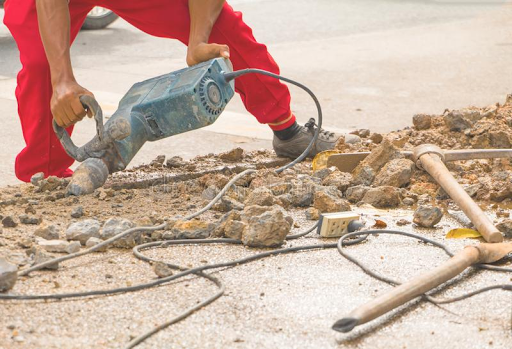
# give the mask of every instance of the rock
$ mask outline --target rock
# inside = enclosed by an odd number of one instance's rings
[[[448,113],[444,116],[444,120],[446,125],[450,131],[459,131],[457,132],[463,131],[470,128],[471,127],[471,123],[463,117],[462,113],[459,113],[461,112],[455,110]]]
[[[46,262],[55,258],[55,257],[51,255],[40,249],[37,249],[34,255],[34,258],[33,265],[37,265]],[[57,270],[59,266],[58,263],[54,263],[49,265],[42,269],[54,270]]]
[[[322,213],[335,212],[350,211],[351,209],[349,202],[333,195],[325,191],[317,191],[314,195],[314,208],[318,209]]]
[[[467,194],[471,197],[475,197],[479,190],[481,189],[482,185],[477,183],[478,184],[468,185],[463,185],[463,187]]]
[[[109,239],[135,226],[135,224],[129,220],[124,218],[118,217],[112,217],[107,220],[102,227],[100,235],[95,237],[99,237],[104,240]],[[137,245],[140,241],[140,232],[130,234],[119,239],[112,243],[112,246],[122,248],[132,248]]]
[[[386,164],[380,171],[376,177],[373,185],[380,186],[385,186],[402,187],[406,186],[410,182],[414,168],[414,162],[410,160],[406,159],[393,159]]]
[[[42,239],[38,241],[38,245],[43,249],[48,252],[65,253],[67,252],[67,249],[69,244],[67,241],[59,240],[44,240]]]
[[[42,218],[37,216],[24,214],[19,216],[20,223],[30,225],[37,225],[41,223],[42,222]]]
[[[430,128],[432,123],[430,115],[422,114],[417,114],[413,116],[413,124],[417,130],[425,130]]]
[[[247,217],[247,225],[243,231],[241,240],[244,245],[254,247],[276,247],[282,245],[286,236],[290,231],[291,225],[285,218],[282,209],[274,208],[265,212],[264,212],[259,215],[252,215]],[[259,210],[258,207],[255,211]]]
[[[319,220],[320,216],[320,211],[317,209],[313,207],[306,209],[305,213],[306,219],[311,220]]]
[[[373,143],[378,144],[379,144],[383,141],[383,137],[382,134],[378,133],[372,133],[370,137],[370,139]]]
[[[342,172],[338,170],[336,170],[330,174],[322,180],[322,185],[325,186],[335,186],[339,190],[344,193],[348,187],[349,187],[351,182],[353,179],[352,175],[349,173]]]
[[[40,192],[51,191],[53,191],[61,187],[65,187],[67,185],[67,181],[64,179],[59,178],[55,176],[50,176],[45,179],[39,181],[38,185],[37,185]]]
[[[357,186],[350,187],[346,190],[345,195],[348,201],[352,203],[356,203],[361,201],[368,190],[372,188],[363,185],[359,185]]]
[[[17,225],[17,224],[14,220],[12,216],[7,216],[2,219],[3,228],[4,227],[9,228],[18,226]]]
[[[404,203],[402,204],[409,206],[413,206],[415,203],[414,199],[410,198],[411,197],[407,197],[405,198],[404,198],[402,202]]]
[[[273,195],[278,196],[283,195],[288,193],[293,189],[293,185],[290,183],[280,182],[282,183],[277,183],[269,185],[268,187],[271,191]]]
[[[212,185],[211,185],[206,188],[206,190],[205,188],[201,194],[201,197],[206,200],[213,200],[217,195],[220,191],[216,186]]]
[[[32,237],[23,236],[17,243],[20,247],[27,249],[27,248],[31,248],[33,244],[34,240]]]
[[[78,206],[74,207],[70,214],[72,218],[81,218],[84,214],[84,210],[82,206]]]
[[[37,213],[35,209],[32,205],[29,204],[25,209],[25,213],[28,214],[35,214]]]
[[[88,248],[91,248],[103,242],[100,238],[92,237],[88,239],[85,246]],[[102,247],[99,249],[95,251],[97,252],[103,252],[107,250],[108,249],[108,245],[106,245]]]
[[[378,208],[397,207],[400,203],[400,199],[399,192],[396,187],[386,186],[381,186],[376,188],[372,188],[367,191],[361,201],[368,204],[372,205]]]
[[[303,185],[299,186],[295,186],[290,192],[289,194],[289,200],[292,206],[297,207],[308,207],[312,205],[314,198],[315,187],[312,185]]]
[[[278,211],[282,212],[285,219],[292,227],[294,223],[293,218],[281,207],[277,205],[271,206],[261,206],[256,205],[252,206],[247,206],[240,215],[240,219],[245,223],[248,223],[251,217],[263,215],[261,214],[271,211]]]
[[[235,220],[231,220],[227,222],[226,223],[224,229],[224,236],[228,238],[236,239],[237,240],[241,240],[243,232],[247,225],[243,222]]]
[[[233,210],[237,210],[239,211],[244,209],[244,204],[243,204],[232,198],[231,197],[223,196],[217,203],[213,205],[212,209],[216,211],[223,212],[228,212]]]
[[[440,208],[436,207],[424,206],[420,206],[415,210],[413,222],[421,227],[425,227],[429,228],[434,226],[439,223],[442,217],[443,217],[443,213]]]
[[[150,166],[153,167],[163,167],[164,161],[165,163],[166,156],[164,155],[158,155],[155,159],[151,161]]]
[[[39,186],[40,183],[43,179],[44,181],[44,173],[42,172],[40,172],[33,175],[30,180],[31,184],[35,186]]]
[[[219,158],[225,161],[229,161],[234,162],[242,160],[244,155],[244,151],[243,149],[238,147],[227,152],[223,153],[219,155]]]
[[[313,173],[313,177],[318,178],[321,180],[323,180],[337,169],[336,167],[331,167],[327,168],[328,167],[317,170]]]
[[[488,136],[491,147],[504,149],[511,148],[511,144],[509,136],[507,132],[503,131],[500,131],[496,132],[489,132]]]
[[[495,226],[497,227],[496,228],[503,233],[504,233],[505,237],[510,238],[512,238],[512,220],[510,219],[505,219]]]
[[[89,219],[73,223],[67,228],[66,233],[66,240],[75,240],[79,241],[83,246],[90,237],[100,237],[100,223],[96,220],[92,219]]]
[[[16,265],[9,263],[5,258],[0,258],[0,292],[5,292],[11,290],[14,286],[16,282],[17,278],[17,273],[18,269]]]
[[[157,276],[159,278],[164,278],[173,275],[173,269],[166,264],[158,261],[159,262],[155,262],[152,266],[154,272]]]
[[[211,235],[214,237],[224,237],[225,235],[225,227],[227,223],[234,220],[238,221],[241,219],[240,214],[240,212],[236,211],[230,211],[221,217],[217,226],[214,230]]]
[[[69,243],[65,251],[66,252],[69,254],[75,253],[80,251],[81,245],[82,244],[78,241],[73,241]]]
[[[56,240],[60,238],[60,236],[58,228],[54,225],[42,225],[35,230],[34,235],[42,238],[48,240]]]
[[[401,156],[397,148],[393,145],[389,139],[385,139],[382,143],[377,146],[354,170],[352,174],[354,178],[353,183],[357,185],[359,184],[368,185],[372,183],[375,176],[382,167],[391,160]]]
[[[178,156],[176,156],[169,158],[166,162],[166,166],[169,168],[176,168],[180,167],[185,166],[185,163],[182,157]]]
[[[370,130],[368,129],[360,129],[350,132],[350,134],[358,136],[362,138],[367,138],[370,134]]]
[[[405,219],[401,219],[397,221],[396,224],[396,225],[401,226],[407,225],[412,223],[411,222]]]
[[[208,238],[214,230],[216,228],[215,224],[199,220],[194,220],[186,221],[178,220],[175,224],[171,230],[171,234],[164,234],[164,239],[201,239]]]
[[[249,195],[244,203],[247,206],[257,205],[262,206],[271,206],[275,204],[275,198],[271,190],[265,187],[260,187],[258,188],[257,188],[250,194]]]

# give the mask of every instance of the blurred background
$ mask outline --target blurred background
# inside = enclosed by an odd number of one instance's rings
[[[511,84],[512,30],[510,23],[511,11],[507,1],[445,0],[278,0],[234,0],[229,2],[235,9],[243,12],[245,21],[252,27],[257,40],[266,44],[281,68],[282,74],[305,84],[318,95],[325,113],[324,126],[334,130],[352,130],[366,127],[377,133],[410,126],[412,116],[417,113],[441,113],[446,109],[453,109],[471,105],[484,106],[504,101],[506,95],[512,92]],[[177,41],[152,37],[132,27],[119,18],[105,29],[85,30],[80,33],[72,49],[72,58],[78,82],[94,93],[107,115],[112,115],[120,99],[133,83],[185,67],[186,48]],[[200,154],[224,151],[238,145],[246,149],[270,148],[272,133],[266,126],[260,125],[246,112],[238,98],[234,98],[226,111],[215,124],[207,128],[146,145],[133,161],[132,165],[148,162],[158,154],[179,155],[187,158]],[[23,146],[14,94],[16,73],[20,68],[17,47],[5,26],[0,23],[0,109],[2,124],[0,131],[4,149],[0,154],[0,180],[3,184],[16,183],[13,171],[14,157]],[[293,109],[301,123],[316,115],[314,105],[307,95],[292,87]],[[73,139],[80,144],[85,143],[94,134],[94,123],[89,120],[79,124]],[[0,20],[4,13],[0,8]]]

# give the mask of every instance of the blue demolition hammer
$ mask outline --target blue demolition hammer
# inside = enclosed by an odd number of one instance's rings
[[[234,81],[225,78],[225,74],[233,73],[230,60],[218,58],[200,64],[134,84],[121,100],[116,111],[104,126],[101,107],[92,96],[81,96],[80,100],[84,107],[93,112],[96,125],[96,136],[85,145],[78,147],[74,144],[66,130],[53,122],[53,128],[65,151],[73,158],[82,163],[75,171],[68,187],[68,194],[79,195],[87,194],[104,185],[109,174],[125,169],[146,141],[156,141],[171,136],[207,126],[216,121],[234,94]]]

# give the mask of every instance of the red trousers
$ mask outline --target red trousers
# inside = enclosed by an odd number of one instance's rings
[[[16,93],[19,114],[26,146],[17,156],[15,164],[16,176],[23,181],[29,181],[33,174],[42,172],[46,175],[68,176],[72,173],[68,168],[74,161],[66,154],[54,133],[51,125],[52,117],[50,109],[50,101],[52,93],[49,67],[39,33],[35,0],[7,0],[5,4],[5,13],[4,22],[11,32],[19,48],[22,68],[18,75]],[[69,7],[71,22],[71,41],[75,38],[88,12],[95,6],[102,6],[112,10],[134,26],[151,35],[176,39],[186,44],[188,43],[190,20],[187,0],[70,0]],[[279,68],[267,50],[266,46],[256,41],[252,34],[252,30],[243,22],[241,13],[234,10],[226,3],[210,35],[210,42],[229,45],[234,69],[258,68],[278,73]],[[236,92],[240,95],[247,110],[256,117],[259,122],[269,124],[275,130],[283,129],[291,125],[295,120],[290,111],[290,96],[287,87],[274,79],[260,75],[250,74],[235,80]]]

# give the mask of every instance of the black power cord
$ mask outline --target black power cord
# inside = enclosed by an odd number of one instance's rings
[[[337,243],[308,245],[284,248],[260,253],[233,261],[213,264],[192,268],[186,268],[147,257],[143,255],[141,251],[154,248],[166,248],[178,245],[221,244],[241,244],[238,240],[228,239],[174,240],[153,242],[137,246],[133,250],[135,257],[146,262],[161,262],[176,270],[180,270],[180,273],[149,282],[133,286],[103,290],[43,295],[20,295],[0,294],[0,299],[9,300],[61,299],[108,295],[138,291],[165,284],[192,274],[205,278],[215,284],[219,289],[216,293],[177,316],[134,339],[125,348],[133,348],[161,330],[186,318],[198,310],[212,303],[224,294],[224,286],[218,278],[204,272],[207,270],[233,267],[271,256],[296,252],[334,248],[338,248],[341,255],[358,265],[366,272],[380,280],[393,284],[397,284],[397,282],[372,272],[366,268],[354,258],[349,256],[343,251],[342,247],[359,243],[365,240],[368,235],[390,233],[390,231],[378,231],[366,231],[345,235]],[[303,153],[293,161],[275,170],[276,174],[290,168],[307,157],[319,136],[322,123],[322,113],[320,103],[312,91],[304,85],[273,73],[257,69],[247,69],[225,74],[226,82],[251,72],[266,75],[295,85],[306,91],[314,101],[318,112],[318,126],[310,143]],[[31,272],[41,269],[49,265],[82,256],[100,249],[128,235],[135,233],[167,229],[167,222],[151,227],[138,227],[129,229],[95,246],[83,251],[50,260],[21,271],[19,275],[27,275]],[[200,210],[181,219],[188,220],[198,216],[212,207],[230,188],[239,178],[257,171],[250,169],[242,172],[232,178],[213,200]],[[435,245],[442,248],[450,255],[452,254],[444,245],[415,234],[400,232],[391,233],[409,236]],[[451,300],[452,302],[465,299],[475,294],[498,288],[509,289],[507,284],[488,287]],[[317,227],[318,223],[306,231],[293,235],[288,236],[286,240],[296,239],[307,235]],[[353,230],[361,228],[359,224],[352,224],[349,228]],[[352,240],[347,239],[362,235]]]

